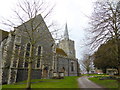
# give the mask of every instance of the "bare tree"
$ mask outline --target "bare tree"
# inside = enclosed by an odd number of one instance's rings
[[[89,73],[92,68],[92,63],[91,56],[89,54],[85,54],[84,57],[83,61],[82,59],[82,64],[81,64],[87,72],[89,75]]]
[[[56,43],[57,43],[61,40],[63,39],[62,31],[63,33],[62,28],[64,26],[59,26],[58,22],[54,21],[51,25],[53,26],[51,27],[50,28],[51,31],[50,31]]]
[[[116,45],[115,53],[117,57],[115,58],[117,59],[119,63],[118,62],[119,73],[120,71],[120,53],[119,55],[120,49],[120,41],[119,43],[120,35],[120,12],[119,8],[120,10],[119,6],[120,4],[119,4],[120,2],[114,2],[116,1],[111,2],[106,0],[104,1],[96,1],[95,4],[94,11],[91,18],[91,23],[90,21],[91,26],[92,26],[90,30],[89,30],[93,37],[92,37],[90,45],[94,48],[92,49],[98,48],[101,44],[105,43],[109,40],[114,40],[114,41]]]
[[[34,51],[35,45],[39,40],[40,37],[41,41],[43,37],[39,36],[36,36],[36,31],[37,33],[39,29],[40,30],[39,28],[42,24],[44,21],[42,19],[38,21],[40,22],[38,23],[36,23],[37,17],[40,13],[41,14],[43,15],[43,19],[46,19],[50,14],[52,11],[54,6],[47,5],[44,1],[44,0],[23,0],[17,4],[17,8],[18,9],[14,10],[15,16],[13,17],[16,17],[17,25],[15,21],[15,23],[9,20],[3,22],[3,24],[11,27],[15,27],[16,30],[15,32],[19,31],[17,32],[19,32],[19,35],[16,35],[19,37],[24,32],[26,33],[24,37],[27,39],[30,44],[29,57],[27,58],[28,60],[28,73],[27,84],[26,88],[29,88],[27,89],[31,88],[31,80],[32,66],[32,62],[33,62],[35,57],[34,55]],[[21,28],[18,28],[21,27],[21,26],[21,24],[24,29],[23,31]],[[20,25],[19,27],[17,27],[16,26],[19,26],[18,25],[18,24]],[[27,21],[28,23],[25,22]],[[14,33],[17,34],[18,34],[18,33]],[[49,26],[51,26],[50,24]]]

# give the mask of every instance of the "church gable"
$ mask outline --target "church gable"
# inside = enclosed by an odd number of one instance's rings
[[[30,20],[15,28],[15,31],[17,35],[21,35],[25,38],[29,38],[27,37],[31,36],[36,39],[39,39],[39,41],[43,40],[44,41],[45,39],[45,42],[47,38],[47,42],[45,43],[50,42],[54,42],[54,39],[53,39],[51,34],[44,21],[41,15],[40,14],[38,15],[34,18]],[[29,36],[28,34],[29,32]]]
[[[54,41],[51,34],[48,29],[41,15],[39,15],[35,17],[33,22],[32,21],[33,19],[26,22],[19,26],[14,28],[14,31],[10,32],[8,37],[6,40],[6,44],[5,49],[7,49],[3,51],[3,55],[4,61],[3,67],[6,67],[7,64],[8,68],[7,70],[2,70],[4,75],[0,76],[3,77],[2,81],[0,81],[0,83],[9,83],[7,84],[14,83],[19,81],[26,80],[27,78],[27,71],[26,71],[28,68],[28,59],[30,56],[31,45],[29,44],[31,43],[30,40],[32,39],[36,43],[32,42],[34,47],[33,54],[34,52],[33,58],[34,58],[32,66],[33,72],[32,79],[39,79],[43,77],[42,75],[45,67],[46,68],[47,66],[47,72],[52,69],[53,54],[52,47],[54,43]],[[45,78],[51,77],[48,74],[50,73],[47,73],[47,74]],[[12,52],[8,53],[6,51],[10,51]],[[31,24],[31,23],[34,23],[32,25]],[[18,69],[13,69],[16,68]],[[33,27],[31,26],[33,25]],[[4,46],[2,47],[4,48]]]

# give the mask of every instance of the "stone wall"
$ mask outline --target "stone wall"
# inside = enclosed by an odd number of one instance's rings
[[[26,69],[18,69],[17,77],[16,82],[27,80],[28,70]],[[33,69],[32,72],[32,77],[30,78],[35,79],[41,79],[42,78],[42,74],[41,76],[42,73],[41,70],[37,69]]]
[[[57,72],[63,72],[65,69],[65,76],[77,76],[78,70],[77,64],[77,60],[76,59],[72,59],[63,57],[58,57],[57,62]],[[72,68],[71,62],[73,62],[73,71],[71,70]]]
[[[76,55],[75,57],[75,52],[74,41],[73,41],[69,39],[68,40],[64,39],[61,41],[60,41],[58,45],[59,45],[59,48],[63,49],[68,56],[70,58],[71,58],[75,59]]]

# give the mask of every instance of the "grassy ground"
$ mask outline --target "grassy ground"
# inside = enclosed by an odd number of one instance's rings
[[[83,74],[83,76],[108,76],[110,75],[104,74]]]
[[[33,84],[32,82],[32,88],[78,88],[78,84],[77,79],[79,77],[75,76],[69,76],[71,77],[66,77],[63,79],[36,79],[32,80]],[[26,81],[22,81],[24,82],[20,82],[15,84],[7,85],[3,85],[2,88],[25,88],[26,86]]]
[[[118,88],[118,82],[115,80],[99,80],[100,77],[93,77],[88,79],[106,88]]]

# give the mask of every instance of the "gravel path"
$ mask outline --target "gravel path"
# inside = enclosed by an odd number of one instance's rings
[[[103,88],[89,80],[88,81],[88,77],[87,76],[83,76],[83,77],[78,78],[79,87],[82,88],[87,88],[85,89],[89,90],[87,89],[96,90],[99,88],[101,90],[105,90]],[[93,89],[93,88],[94,88],[95,89]],[[82,89],[82,90],[83,90],[84,89]]]

